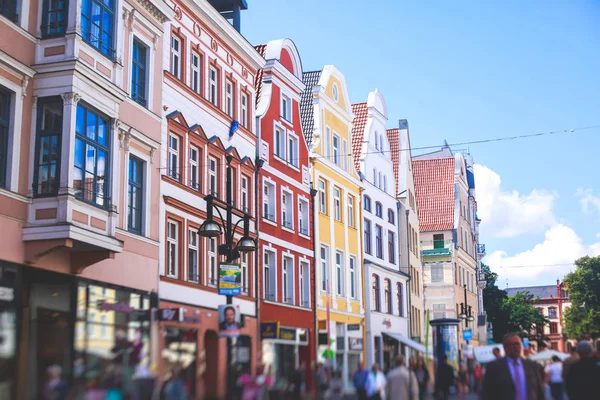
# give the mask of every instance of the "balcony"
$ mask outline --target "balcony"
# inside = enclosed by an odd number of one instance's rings
[[[421,248],[421,253],[423,257],[445,257],[451,255],[451,250],[453,243],[451,239],[441,240],[422,241],[420,242]]]
[[[478,253],[479,257],[481,258],[485,256],[486,254],[486,249],[485,244],[479,244],[477,245]]]

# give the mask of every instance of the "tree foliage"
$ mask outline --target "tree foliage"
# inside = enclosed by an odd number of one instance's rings
[[[509,332],[533,332],[537,326],[549,324],[549,320],[547,318],[540,314],[533,304],[534,300],[534,296],[527,292],[517,292],[514,296],[506,298],[503,303],[503,308],[508,314],[508,325],[507,327]]]
[[[571,303],[571,307],[565,310],[564,315],[565,328],[567,336],[571,338],[581,338],[586,335],[590,335],[594,338],[600,336],[600,257],[593,257],[585,256],[575,261],[576,269],[565,276],[564,281],[568,290],[568,296]]]

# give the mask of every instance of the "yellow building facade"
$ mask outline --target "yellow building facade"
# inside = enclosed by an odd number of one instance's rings
[[[303,130],[310,149],[312,186],[316,192],[314,204],[315,242],[315,288],[317,295],[317,317],[319,321],[320,335],[317,358],[319,362],[327,363],[329,353],[334,367],[342,372],[347,391],[352,391],[351,375],[360,361],[364,359],[364,308],[363,273],[361,184],[352,159],[351,134],[353,117],[344,76],[334,65],[327,65],[321,71],[304,72],[305,91],[302,96],[301,109]]]

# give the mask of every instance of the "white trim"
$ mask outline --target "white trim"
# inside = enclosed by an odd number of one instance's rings
[[[281,284],[282,288],[282,295],[281,302],[285,304],[296,305],[295,296],[295,276],[294,272],[295,266],[295,259],[294,255],[287,250],[286,252],[282,251],[281,254],[281,260],[282,282]],[[288,291],[288,299],[291,294],[291,303],[288,303],[284,294],[284,283],[283,279],[284,267],[284,263],[287,259],[288,263],[286,273],[288,281],[286,290]],[[291,289],[291,293],[289,293],[290,287]],[[291,265],[289,264],[291,260]]]
[[[146,100],[146,106],[141,108],[152,109],[154,94],[154,79],[151,78],[154,76],[154,65],[155,53],[154,44],[141,34],[137,34],[135,28],[129,35],[129,45],[130,53],[129,51],[130,61],[129,70],[127,73],[128,79],[127,86],[129,89],[129,98],[135,103],[140,104],[131,98],[132,90],[131,84],[132,82],[133,56],[133,47],[134,39],[136,39],[144,45],[146,46],[146,66],[147,64],[146,73],[146,86],[145,90]]]
[[[269,286],[274,285],[274,287],[268,295],[273,295],[274,299],[269,299],[277,304],[277,290],[278,286],[277,277],[277,249],[273,247],[269,243],[269,246],[263,246],[263,261],[261,266],[263,274],[263,299],[266,300],[268,299],[265,287],[264,271],[265,265],[264,259],[265,257],[265,253],[271,253],[269,256],[269,263],[267,264],[269,268]],[[273,274],[275,279],[271,279]],[[271,256],[274,261],[272,263]]]
[[[4,51],[0,49],[0,64],[3,64],[11,68],[14,75],[20,78],[24,76],[31,78],[36,74],[36,70],[33,69],[14,58]],[[0,15],[0,21],[4,22],[8,21],[4,16]],[[33,42],[37,42],[37,39],[34,38]],[[8,25],[12,24],[10,21]]]
[[[138,240],[151,245],[158,246],[160,245],[160,242],[151,238],[145,236],[141,236],[130,232],[121,228],[116,228],[116,233],[126,236],[133,239]]]
[[[152,195],[151,186],[151,158],[147,155],[131,147],[128,151],[125,152],[125,165],[122,166],[125,171],[124,181],[125,185],[123,196],[124,202],[124,219],[123,224],[125,229],[128,233],[128,220],[129,212],[128,208],[129,194],[129,168],[130,154],[144,161],[143,175],[144,183],[142,204],[143,206],[143,214],[141,232],[141,236],[131,232],[132,235],[145,237],[149,237],[151,214],[150,206],[151,204],[150,200]]]
[[[2,195],[27,204],[31,204],[32,200],[29,198],[19,194],[20,193],[13,192],[4,188],[0,188],[0,196]]]
[[[24,227],[22,233],[22,241],[28,241],[62,239],[71,239],[91,244],[118,253],[123,252],[123,242],[117,239],[108,236],[104,233],[95,232],[73,224],[69,225],[62,225],[36,226]]]
[[[167,218],[167,231],[166,240],[167,248],[166,261],[165,276],[171,277],[178,278],[178,269],[180,260],[179,259],[179,248],[181,239],[179,230],[180,226],[180,222]],[[170,264],[170,259],[169,255],[171,244],[175,244],[175,258],[174,272],[172,275],[169,271]],[[175,225],[175,238],[171,238],[170,236],[171,225]]]
[[[23,117],[23,102],[24,92],[22,87],[5,78],[0,75],[0,85],[5,87],[10,91],[9,122],[8,131],[6,169],[6,189],[13,192],[18,192],[19,188],[19,175],[21,155],[22,123]],[[35,135],[30,141],[30,146],[35,147]],[[38,122],[32,120],[31,125],[36,127]]]

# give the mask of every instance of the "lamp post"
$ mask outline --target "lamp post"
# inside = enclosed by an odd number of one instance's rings
[[[220,204],[215,204],[215,196],[211,193],[203,198],[206,202],[207,218],[202,224],[198,230],[198,234],[203,237],[214,238],[224,233],[225,243],[219,246],[217,254],[226,256],[226,262],[232,262],[238,258],[240,252],[246,253],[256,251],[256,243],[254,239],[249,236],[249,230],[251,215],[245,210],[240,210],[235,207],[232,197],[232,175],[231,162],[233,158],[230,154],[225,157],[227,162],[226,177],[226,201],[224,205]],[[233,339],[227,336],[227,398],[233,398],[236,387],[236,380],[232,368],[232,359]],[[234,247],[235,232],[239,225],[243,220],[243,236]],[[237,215],[244,215],[233,225],[233,218],[234,210]],[[226,304],[233,304],[233,295],[226,295]],[[213,210],[217,211],[221,224],[214,220],[214,215]],[[224,207],[225,215],[225,219],[220,209]]]

